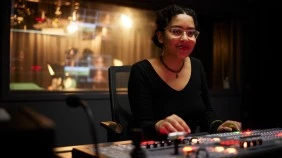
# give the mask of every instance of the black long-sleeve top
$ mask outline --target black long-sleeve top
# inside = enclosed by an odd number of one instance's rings
[[[132,112],[135,119],[135,125],[142,128],[144,133],[145,139],[162,139],[163,137],[158,134],[155,129],[155,125],[158,121],[167,117],[173,114],[180,116],[187,124],[193,133],[198,125],[200,126],[202,131],[214,133],[221,122],[215,121],[219,119],[213,110],[210,102],[205,74],[202,64],[197,58],[190,57],[192,70],[190,79],[185,88],[179,91],[173,89],[160,78],[148,60],[142,60],[132,65],[128,86],[128,92],[129,100]]]

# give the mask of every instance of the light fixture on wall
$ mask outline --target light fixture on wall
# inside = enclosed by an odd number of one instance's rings
[[[69,33],[73,33],[77,31],[78,29],[78,18],[79,14],[78,13],[79,7],[79,3],[77,2],[72,2],[72,13],[70,17],[69,18],[69,23],[67,27],[68,34]]]
[[[122,26],[124,26],[126,28],[131,28],[133,24],[132,25],[132,20],[128,15],[122,14],[121,13],[121,17],[119,18],[121,18],[121,22]]]
[[[73,21],[70,21],[69,26],[68,24],[67,29],[68,33],[73,33],[77,31],[78,29],[78,27],[77,22]]]

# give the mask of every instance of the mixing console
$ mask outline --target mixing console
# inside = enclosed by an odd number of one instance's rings
[[[271,128],[273,129],[253,130],[249,130],[238,132],[234,132],[211,134],[196,136],[192,134],[177,138],[178,139],[170,139],[162,141],[145,141],[141,143],[141,149],[145,151],[147,158],[230,158],[239,157],[237,158],[253,157],[257,158],[259,157],[270,158],[274,157],[277,158],[281,158],[282,152],[282,128]],[[134,147],[131,143],[131,141],[126,141],[124,142],[117,142],[110,145],[101,146],[99,149],[101,155],[103,155],[108,158],[131,158],[130,153]],[[76,153],[80,153],[79,149]],[[95,149],[88,149],[93,151]]]

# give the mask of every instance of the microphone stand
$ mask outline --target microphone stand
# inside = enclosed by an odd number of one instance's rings
[[[71,107],[75,107],[82,106],[87,115],[88,121],[90,125],[91,133],[92,137],[92,141],[93,141],[96,154],[95,153],[96,157],[97,158],[101,157],[100,156],[98,146],[96,133],[94,117],[92,110],[89,107],[87,103],[83,100],[81,100],[79,96],[72,94],[74,95],[69,95],[66,99],[66,103]]]
[[[93,113],[89,107],[85,105],[87,105],[88,104],[84,101],[82,101],[83,103],[82,105],[84,110],[86,113],[88,117],[89,122],[92,133],[92,140],[93,140],[96,153],[97,158],[101,157],[100,156],[97,142],[96,132],[95,128],[94,119]]]

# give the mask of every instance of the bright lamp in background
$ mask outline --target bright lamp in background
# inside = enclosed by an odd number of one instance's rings
[[[78,29],[77,23],[72,21],[71,21],[69,25],[68,24],[67,29],[68,33],[73,33],[77,31]]]
[[[132,26],[132,19],[128,16],[124,14],[121,14],[121,22],[122,26],[126,27],[127,28],[131,28]]]

